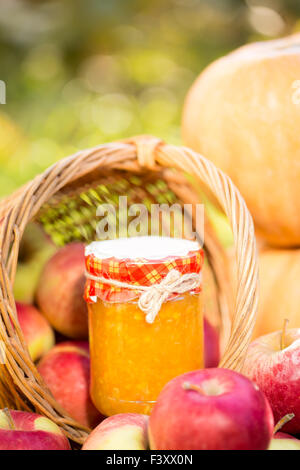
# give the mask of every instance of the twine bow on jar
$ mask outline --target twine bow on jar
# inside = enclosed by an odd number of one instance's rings
[[[101,276],[95,276],[87,272],[85,273],[87,279],[93,280],[102,283],[117,287],[139,291],[141,294],[138,301],[138,306],[146,315],[146,322],[152,324],[160,310],[162,305],[168,298],[172,294],[182,294],[193,290],[200,286],[202,278],[201,273],[192,273],[182,274],[177,270],[173,268],[160,283],[149,286],[142,286],[129,284],[115,280],[105,278]]]

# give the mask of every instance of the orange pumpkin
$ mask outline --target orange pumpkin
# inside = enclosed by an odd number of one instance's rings
[[[299,297],[300,275],[300,249],[294,250],[279,250],[271,249],[260,253],[260,299],[258,316],[254,333],[255,337],[282,329],[285,319],[289,320],[288,328],[300,328],[300,306]]]
[[[270,244],[281,246],[300,246],[300,45],[300,33],[286,38],[247,45],[213,63],[200,75],[188,93],[183,112],[183,136],[185,144],[202,153],[229,174],[241,191],[255,220],[256,228]]]

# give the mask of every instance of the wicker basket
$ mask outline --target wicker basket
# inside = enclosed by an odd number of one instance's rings
[[[105,144],[95,148],[82,151],[58,162],[0,203],[0,241],[1,245],[0,272],[0,340],[4,341],[6,352],[6,361],[0,370],[0,406],[7,406],[19,409],[34,410],[48,417],[57,423],[68,437],[78,443],[82,443],[90,431],[70,418],[55,400],[45,385],[30,357],[17,320],[16,309],[13,293],[13,286],[17,265],[20,241],[27,223],[39,216],[46,206],[67,193],[76,193],[78,187],[91,185],[108,171],[112,176],[137,174],[141,175],[158,174],[184,203],[195,203],[200,201],[195,191],[182,176],[183,172],[191,175],[214,195],[228,217],[233,231],[237,264],[237,285],[235,302],[230,313],[229,286],[226,274],[226,258],[210,227],[206,223],[205,244],[206,255],[216,278],[223,329],[223,338],[226,342],[220,366],[240,371],[242,366],[251,337],[256,316],[258,296],[258,275],[256,246],[252,220],[244,201],[236,188],[228,177],[202,156],[187,148],[168,145],[153,137],[141,136],[120,142]],[[229,330],[228,325],[230,316],[233,320]]]

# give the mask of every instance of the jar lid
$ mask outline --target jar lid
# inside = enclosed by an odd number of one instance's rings
[[[94,242],[87,246],[85,250],[85,259],[87,275],[85,290],[85,300],[90,303],[100,300],[110,302],[128,302],[140,296],[140,290],[112,285],[102,282],[99,278],[111,280],[132,286],[146,287],[158,284],[172,271],[176,270],[183,275],[193,273],[197,274],[201,272],[204,260],[204,253],[197,242],[176,238],[152,236],[145,236],[141,237],[123,238],[118,239]],[[202,286],[200,285],[190,291],[196,293],[201,291]],[[176,291],[168,296],[168,300],[177,296]]]

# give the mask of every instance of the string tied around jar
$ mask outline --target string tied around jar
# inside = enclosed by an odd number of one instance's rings
[[[135,290],[141,293],[138,300],[138,306],[146,315],[146,321],[151,324],[153,323],[163,304],[171,294],[182,294],[193,290],[200,286],[202,277],[200,273],[191,273],[181,274],[177,269],[172,269],[161,282],[150,286],[143,286],[130,284],[112,279],[108,279],[101,276],[95,276],[86,271],[86,278],[92,280],[113,286],[122,288]]]

